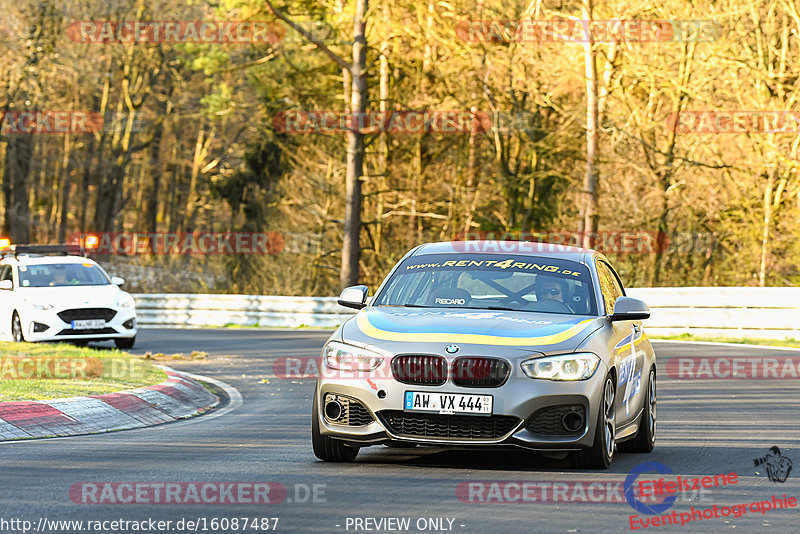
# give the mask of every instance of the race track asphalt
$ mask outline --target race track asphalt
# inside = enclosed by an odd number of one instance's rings
[[[206,360],[169,360],[165,365],[218,379],[236,388],[244,398],[241,406],[221,417],[206,417],[148,428],[107,434],[0,444],[0,532],[22,532],[1,521],[26,520],[38,527],[40,520],[168,520],[199,520],[197,532],[233,532],[233,528],[211,527],[212,518],[279,518],[277,532],[398,532],[392,529],[356,529],[355,518],[409,518],[409,532],[431,531],[472,533],[497,532],[629,532],[629,516],[636,514],[627,502],[463,502],[457,493],[460,482],[507,481],[544,483],[539,488],[552,488],[549,483],[600,482],[603,488],[616,487],[643,461],[659,462],[683,478],[737,472],[738,482],[727,487],[681,495],[667,513],[771,499],[773,495],[800,498],[800,380],[676,380],[662,372],[659,379],[658,438],[655,451],[650,455],[618,453],[609,471],[573,469],[566,460],[548,459],[530,452],[449,451],[431,448],[393,449],[381,446],[363,449],[354,465],[320,463],[312,453],[309,431],[313,380],[285,380],[272,374],[277,357],[317,356],[329,332],[303,330],[207,329],[203,330],[142,330],[134,352],[188,353],[196,349],[210,354]],[[282,484],[288,492],[277,504],[83,504],[75,485],[84,482],[150,482],[270,482]],[[704,520],[684,526],[648,527],[647,532],[800,532],[800,508]],[[760,348],[656,342],[660,370],[671,358],[682,356],[782,357],[800,354]],[[797,465],[784,483],[770,481],[762,467],[753,464],[774,446]],[[107,523],[103,532],[132,532]],[[74,532],[50,526],[48,532]],[[309,494],[316,486],[316,503]],[[428,518],[442,518],[440,525]]]

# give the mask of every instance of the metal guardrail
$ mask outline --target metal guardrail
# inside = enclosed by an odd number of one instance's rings
[[[352,315],[356,311],[339,306],[335,297],[305,297],[193,294],[135,294],[137,321],[142,326],[174,327],[233,326],[298,327],[302,326],[324,328],[334,328]]]
[[[684,333],[733,337],[776,338],[800,338],[800,288],[709,287],[705,288],[634,288],[627,291],[629,296],[641,299],[649,304],[653,316],[644,324],[651,335],[671,335]],[[210,326],[220,327],[225,326],[295,327],[334,328],[356,312],[338,305],[335,297],[300,297],[196,294],[139,294],[135,296],[139,324],[144,327],[175,327],[186,328]]]
[[[651,317],[644,325],[650,335],[670,335],[688,333],[696,335],[780,339],[792,338],[800,340],[800,288],[788,287],[757,288],[753,287],[734,287],[666,288],[634,288],[626,290],[629,296],[644,300],[651,307]]]

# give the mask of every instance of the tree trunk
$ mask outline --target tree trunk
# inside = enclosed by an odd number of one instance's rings
[[[365,148],[363,134],[359,128],[353,128],[348,133],[344,235],[340,276],[340,284],[342,288],[357,284],[359,277],[359,268],[361,252],[360,243],[362,194],[361,189],[361,181]],[[351,112],[362,118],[366,108],[368,96],[366,74],[367,76],[366,59],[367,45],[365,33],[366,25],[365,17],[368,9],[369,0],[357,0],[354,28],[352,78]]]
[[[675,120],[668,132],[666,153],[662,166],[653,168],[659,180],[663,194],[662,209],[659,219],[659,226],[654,257],[654,265],[652,286],[658,286],[660,282],[662,261],[667,245],[669,210],[669,194],[675,170],[674,165],[676,147],[678,136],[677,125],[679,121]],[[680,87],[684,88],[689,87],[692,71],[692,65],[695,43],[689,43],[684,49],[679,71]],[[685,110],[689,100],[688,92],[681,90],[674,109],[675,114]]]
[[[10,200],[7,205],[6,215],[9,223],[9,238],[15,243],[28,243],[30,239],[30,223],[28,191],[28,181],[30,172],[33,147],[33,137],[29,135],[9,136],[6,155],[5,179],[11,183],[11,191]]]
[[[89,190],[91,186],[92,168],[96,144],[96,140],[94,136],[90,136],[87,142],[87,150],[84,162],[83,171],[81,175],[80,185],[78,191],[79,216],[78,217],[78,231],[82,233],[89,231],[86,226],[88,210]]]
[[[668,196],[669,182],[663,190],[661,213],[659,217],[658,232],[656,240],[656,250],[654,260],[654,272],[652,286],[659,286],[661,275],[661,268],[662,260],[667,243],[669,212],[669,201]],[[666,178],[668,182],[670,178]]]
[[[9,211],[11,204],[11,194],[12,196],[11,180],[4,165],[2,172],[2,196],[3,200],[2,209],[3,218],[2,225],[0,225],[0,236],[9,236],[10,228]],[[0,157],[2,161],[7,162],[7,142],[3,141],[0,144]]]
[[[215,136],[215,129],[212,128],[210,132],[206,133],[205,127],[201,127],[198,132],[190,172],[190,181],[184,223],[184,231],[192,233],[195,229],[198,197],[197,188],[198,179],[201,171],[202,165],[206,158],[212,142]]]
[[[477,142],[477,132],[478,128],[475,123],[477,119],[476,115],[477,111],[477,107],[473,106],[470,111],[473,115],[473,121],[468,141],[468,154],[467,173],[466,190],[467,210],[464,228],[465,236],[465,240],[469,239],[468,235],[472,226],[473,216],[477,194],[478,183]]]
[[[585,66],[587,90],[587,117],[586,136],[587,140],[586,159],[586,170],[584,184],[583,219],[583,248],[590,248],[594,247],[593,236],[597,231],[598,217],[597,211],[598,195],[597,185],[598,179],[596,167],[598,136],[597,128],[598,118],[598,83],[595,53],[591,31],[587,33],[591,36],[584,45],[585,51]],[[592,0],[582,0],[582,14],[585,21],[591,20],[593,11]]]
[[[376,259],[380,258],[383,228],[382,218],[384,209],[384,201],[383,192],[386,188],[388,161],[388,135],[383,129],[379,136],[378,159],[378,169],[379,179],[377,187],[378,189],[376,201],[376,220],[374,242],[374,251]],[[389,69],[388,56],[391,42],[385,37],[380,44],[379,83],[380,111],[385,118],[388,112],[389,90]],[[385,20],[390,20],[390,14],[388,4],[383,5],[382,13]]]
[[[767,179],[767,183],[764,194],[763,201],[764,212],[762,232],[760,260],[759,277],[759,287],[765,287],[767,264],[769,252],[769,238],[773,215],[773,206],[772,201],[775,177],[775,170],[771,169],[768,174]]]
[[[66,236],[69,222],[68,212],[69,214],[69,203],[71,190],[73,183],[73,177],[74,167],[71,155],[71,137],[68,133],[65,138],[64,153],[62,164],[65,173],[63,183],[59,186],[61,197],[60,201],[59,228],[58,241],[63,244],[66,240]]]

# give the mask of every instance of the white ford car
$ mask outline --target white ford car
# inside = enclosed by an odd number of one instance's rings
[[[49,246],[20,245],[0,248],[0,339],[16,341],[70,341],[78,344],[113,339],[118,348],[133,348],[137,331],[134,298],[119,287],[125,281],[117,277],[110,278],[98,264],[89,258],[70,254],[81,251],[80,247],[55,245]]]

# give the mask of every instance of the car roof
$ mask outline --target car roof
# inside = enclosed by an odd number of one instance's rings
[[[505,254],[542,257],[565,259],[579,262],[583,262],[596,255],[601,256],[599,252],[594,250],[556,244],[521,241],[481,240],[472,240],[470,241],[452,241],[428,243],[420,245],[412,252],[411,256],[435,254]]]
[[[97,264],[92,259],[80,256],[66,255],[47,255],[25,254],[21,254],[17,256],[8,256],[2,260],[1,264],[36,265],[67,264],[79,264],[88,263]]]

